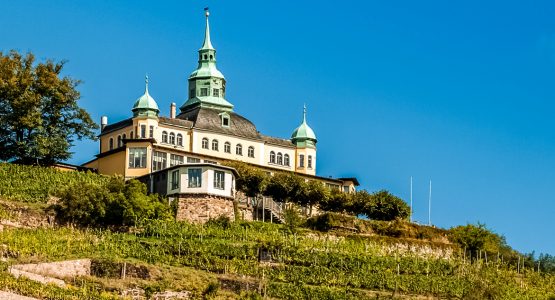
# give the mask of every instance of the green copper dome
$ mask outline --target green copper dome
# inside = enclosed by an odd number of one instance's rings
[[[148,77],[146,77],[146,83],[145,92],[142,96],[138,98],[134,104],[132,111],[134,115],[134,117],[141,116],[157,117],[159,112],[160,111],[156,102],[149,94],[148,89]]]
[[[306,122],[306,105],[303,112],[303,121],[300,126],[296,128],[291,137],[293,143],[298,146],[310,146],[314,147],[317,141],[316,136],[314,132]]]

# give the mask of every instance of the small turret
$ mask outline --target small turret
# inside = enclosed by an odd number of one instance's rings
[[[306,122],[306,104],[303,109],[303,120],[300,126],[296,128],[291,137],[292,143],[299,147],[315,147],[317,140],[316,136],[314,132]]]
[[[149,81],[147,76],[145,76],[145,93],[140,97],[136,101],[133,107],[132,111],[134,117],[142,116],[149,117],[153,117],[157,118],[160,111],[156,102],[149,94],[148,87]]]

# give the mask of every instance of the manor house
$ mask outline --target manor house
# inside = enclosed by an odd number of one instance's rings
[[[292,171],[308,179],[320,180],[331,188],[336,188],[346,192],[352,192],[358,184],[356,178],[333,178],[317,176],[317,137],[306,121],[306,107],[301,124],[293,131],[290,139],[271,137],[260,133],[252,122],[235,112],[233,104],[226,99],[226,79],[216,66],[216,51],[211,42],[208,11],[206,11],[206,24],[204,40],[202,46],[198,52],[198,66],[188,77],[188,99],[177,109],[176,103],[171,103],[168,117],[161,116],[159,106],[150,93],[147,76],[144,94],[135,101],[132,110],[132,117],[108,125],[107,117],[101,117],[100,150],[94,159],[83,165],[95,169],[100,173],[109,175],[119,174],[127,178],[139,177],[177,166],[191,164],[216,164],[228,160],[245,162],[259,167],[270,173],[277,171]]]

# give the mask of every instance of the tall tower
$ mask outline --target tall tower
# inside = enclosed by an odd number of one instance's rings
[[[181,114],[197,107],[213,108],[223,111],[232,111],[233,105],[225,99],[226,87],[226,81],[224,75],[216,68],[216,51],[212,45],[210,36],[209,17],[210,13],[206,7],[205,12],[206,22],[204,42],[202,46],[199,50],[198,63],[197,69],[191,73],[188,80],[189,84],[189,92],[188,99],[180,108]]]
[[[303,120],[301,124],[293,133],[291,137],[291,141],[296,147],[295,170],[297,172],[311,175],[315,175],[316,171],[316,145],[317,141],[316,136],[314,132],[306,122],[306,104],[303,109]]]

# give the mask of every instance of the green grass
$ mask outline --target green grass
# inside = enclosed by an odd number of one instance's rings
[[[41,167],[20,165],[7,163],[0,163],[0,197],[8,200],[31,203],[46,203],[50,196],[54,196],[63,189],[77,182],[86,182],[90,183],[103,184],[108,181],[108,177],[88,172],[61,171],[54,168]]]

